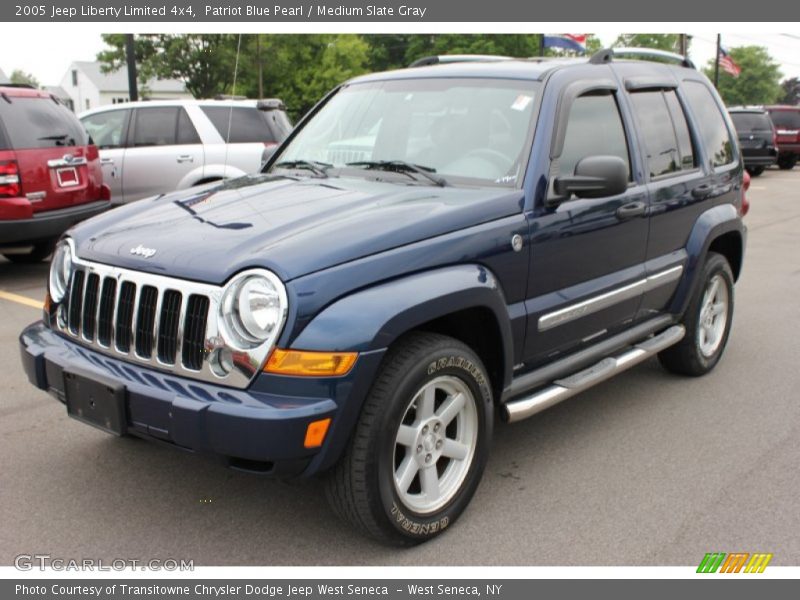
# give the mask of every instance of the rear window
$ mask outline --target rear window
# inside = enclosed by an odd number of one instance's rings
[[[734,159],[733,149],[734,145],[720,109],[711,92],[703,83],[692,81],[687,81],[684,89],[690,106],[694,115],[712,167],[718,167],[732,163]]]
[[[730,112],[731,116],[736,129],[739,132],[766,131],[771,131],[772,125],[769,117],[766,113],[744,112]]]
[[[88,144],[88,136],[78,120],[67,108],[49,98],[8,96],[0,99],[0,121],[6,134],[0,142],[5,142],[6,146],[13,149],[30,149],[56,147],[84,146]]]
[[[772,110],[770,113],[771,119],[777,129],[800,129],[800,111],[784,110]]]
[[[202,110],[209,118],[223,139],[231,143],[276,143],[282,141],[288,133],[291,127],[285,113],[276,110],[262,111],[254,107],[202,106]]]

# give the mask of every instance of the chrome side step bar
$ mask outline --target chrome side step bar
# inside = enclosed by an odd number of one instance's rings
[[[528,418],[605,380],[644,361],[661,351],[679,342],[685,336],[685,328],[681,325],[674,325],[654,337],[645,340],[617,355],[605,358],[593,365],[570,376],[556,380],[550,385],[532,394],[508,401],[503,406],[504,416],[508,422],[515,422]]]

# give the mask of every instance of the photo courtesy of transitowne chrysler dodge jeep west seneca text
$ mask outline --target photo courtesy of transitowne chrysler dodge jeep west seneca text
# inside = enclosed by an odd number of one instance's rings
[[[746,235],[743,166],[732,123],[710,82],[685,58],[661,53],[654,62],[640,50],[604,50],[587,59],[548,60],[458,56],[424,58],[407,69],[355,78],[336,88],[308,113],[257,174],[145,199],[83,222],[65,233],[53,256],[43,319],[21,333],[22,363],[32,383],[61,400],[70,416],[117,435],[132,434],[219,457],[232,468],[280,477],[324,475],[332,508],[358,530],[388,543],[413,544],[432,538],[452,526],[474,495],[487,460],[495,419],[522,420],[655,355],[670,372],[701,376],[717,365],[728,339]]]

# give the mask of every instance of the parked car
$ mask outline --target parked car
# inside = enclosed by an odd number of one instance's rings
[[[760,176],[767,167],[777,164],[778,156],[777,135],[769,115],[764,109],[755,107],[732,107],[728,109],[737,132],[739,144],[741,149],[747,171],[754,177]]]
[[[728,340],[745,243],[743,162],[729,117],[712,84],[684,58],[669,54],[683,66],[617,58],[607,49],[587,59],[478,61],[440,64],[358,77],[338,87],[304,118],[259,174],[144,201],[78,225],[59,243],[52,267],[44,320],[29,326],[21,335],[22,360],[30,382],[64,402],[69,415],[116,435],[130,434],[221,457],[232,468],[281,477],[326,474],[331,506],[355,529],[392,544],[419,544],[449,529],[469,503],[486,465],[495,418],[520,421],[655,355],[669,371],[692,376],[706,375],[719,362]],[[358,159],[342,158],[345,139],[358,146]]]
[[[777,164],[781,169],[790,170],[796,165],[800,156],[800,106],[779,105],[765,106],[776,129],[779,152]]]
[[[75,115],[49,93],[26,86],[0,86],[0,253],[13,262],[38,262],[51,254],[56,241],[65,230],[75,223],[104,211],[109,205],[110,190],[103,182],[97,148],[91,144]]]
[[[267,154],[288,135],[291,125],[282,102],[277,99],[263,100],[185,100],[133,102],[100,107],[80,114],[81,121],[99,148],[106,181],[111,185],[113,204],[127,203],[150,196],[259,171]]]

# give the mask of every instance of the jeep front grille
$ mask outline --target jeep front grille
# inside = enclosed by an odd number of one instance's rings
[[[118,279],[111,274],[103,276],[78,267],[74,273],[66,311],[69,315],[68,330],[75,337],[94,346],[149,362],[156,360],[159,366],[178,366],[191,371],[202,370],[210,300],[207,296],[192,294],[184,304],[182,291],[169,287],[161,287],[147,283],[140,285],[132,281],[122,280],[117,295]],[[180,357],[178,351],[179,343],[181,347]]]
[[[114,358],[184,377],[242,389],[247,387],[260,371],[275,342],[274,338],[260,345],[247,349],[237,347],[230,342],[220,325],[220,306],[226,287],[121,268],[85,260],[76,256],[72,242],[68,238],[73,268],[71,278],[62,300],[57,304],[54,325],[59,331],[77,343]],[[239,278],[259,269],[252,269],[235,275]],[[223,362],[229,366],[222,369]]]

